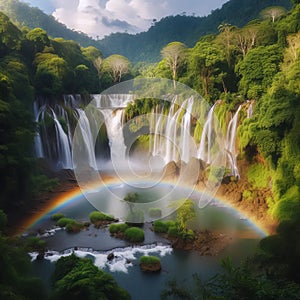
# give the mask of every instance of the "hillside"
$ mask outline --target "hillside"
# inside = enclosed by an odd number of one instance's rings
[[[127,57],[132,61],[157,61],[160,57],[160,49],[171,41],[179,41],[184,43],[190,47],[194,46],[200,37],[210,34],[217,33],[218,27],[221,23],[227,23],[241,27],[253,20],[259,17],[259,13],[265,8],[274,5],[288,8],[292,5],[289,0],[231,0],[223,5],[222,8],[216,10],[206,17],[198,17],[181,15],[165,17],[158,22],[147,31],[134,35],[123,33],[112,34],[99,41],[99,45],[105,54],[111,54],[110,50],[115,53],[119,53]]]
[[[106,56],[116,53],[126,56],[133,62],[144,61],[158,61],[160,57],[160,51],[163,46],[170,42],[175,40],[180,41],[191,47],[198,41],[201,36],[217,32],[218,26],[222,23],[228,23],[241,27],[259,16],[260,11],[266,7],[275,5],[290,8],[291,4],[289,0],[232,0],[227,2],[220,9],[214,10],[208,17],[200,17],[180,15],[166,17],[155,23],[148,31],[137,34],[118,33],[112,34],[99,41],[93,40],[83,33],[76,32],[69,29],[64,25],[56,21],[53,17],[46,14],[37,8],[33,8],[17,0],[0,0],[0,9],[8,15],[12,21],[16,23],[20,26],[27,26],[30,28],[40,27],[46,30],[49,35],[53,37],[60,37],[73,40],[85,47],[91,45],[97,47]]]

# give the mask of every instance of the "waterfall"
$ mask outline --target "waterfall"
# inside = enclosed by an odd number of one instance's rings
[[[166,164],[172,161],[177,161],[180,159],[188,163],[191,154],[190,147],[191,137],[190,139],[191,123],[191,114],[194,101],[192,97],[187,99],[180,105],[177,102],[177,97],[174,97],[171,104],[170,109],[167,115],[163,115],[163,106],[160,114],[156,114],[156,123],[154,127],[154,134],[152,156],[160,155]],[[176,110],[176,106],[180,107]]]
[[[106,128],[111,157],[114,163],[123,163],[126,158],[126,147],[123,132],[123,120],[125,109],[129,103],[133,101],[133,95],[121,94],[113,94],[109,95],[91,95],[95,104],[91,115],[79,107],[84,103],[80,96],[67,95],[61,101],[37,99],[34,105],[34,113],[35,121],[40,124],[39,129],[35,137],[35,151],[37,157],[43,157],[55,164],[57,168],[73,168],[72,151],[73,135],[76,124],[79,131],[80,148],[86,157],[90,168],[97,169],[97,156],[95,152],[95,141],[98,134],[97,130],[98,118],[104,121]],[[193,141],[191,137],[192,125],[192,112],[194,104],[193,97],[188,98],[180,103],[175,96],[171,103],[169,111],[166,115],[163,104],[157,106],[150,116],[150,123],[151,141],[149,146],[153,156],[161,156],[165,163],[181,161],[188,163],[193,156],[210,164],[213,160],[213,154],[218,151],[219,143],[225,142],[228,164],[234,176],[239,177],[236,160],[236,134],[238,123],[238,115],[241,109],[241,105],[229,122],[225,139],[218,134],[214,117],[214,110],[218,102],[213,105],[208,112],[204,123],[199,145],[197,151],[191,146]],[[246,113],[248,117],[252,115],[252,104],[251,102]]]
[[[129,94],[103,94],[99,95],[92,95],[96,102],[96,107],[100,109],[105,109],[103,108],[111,109],[122,108],[126,108],[129,103],[133,101],[133,95]]]
[[[44,157],[44,153],[43,150],[41,137],[39,131],[37,131],[35,137],[34,136],[34,141],[35,153],[37,158],[42,158]],[[39,115],[39,110],[36,102],[34,102],[34,115],[35,123],[38,123]]]
[[[123,117],[125,109],[129,103],[133,101],[133,95],[129,94],[106,94],[102,95],[92,95],[96,103],[96,107],[103,115],[107,131],[111,153],[111,160],[115,163],[124,163],[126,156],[126,146],[124,141],[123,128]]]
[[[111,160],[115,163],[120,163],[124,162],[126,155],[126,147],[124,141],[123,131],[122,124],[123,114],[123,110],[102,109],[101,112],[103,114],[105,121],[109,143],[111,151]]]
[[[77,108],[76,110],[78,114],[79,118],[78,119],[78,126],[80,127],[80,131],[82,136],[84,146],[86,149],[88,157],[89,164],[92,168],[96,170],[97,168],[94,145],[93,138],[89,121],[85,113],[82,109]]]
[[[45,99],[37,99],[34,104],[34,111],[35,121],[42,123],[36,134],[35,141],[35,151],[37,157],[44,157],[55,164],[57,168],[73,168],[72,153],[73,134],[76,126],[74,120],[76,120],[79,128],[80,138],[82,141],[81,147],[87,156],[89,166],[94,169],[97,169],[95,149],[95,136],[99,133],[94,131],[98,122],[93,114],[91,120],[87,117],[86,112],[79,106],[84,103],[80,95],[67,95],[62,98],[62,103],[54,100],[49,101]],[[111,152],[111,157],[116,161],[124,160],[126,152],[126,147],[124,141],[122,126],[123,112],[127,105],[133,100],[133,96],[129,94],[115,94],[111,95],[92,95],[96,105],[96,109],[104,116]],[[70,118],[73,120],[71,123]]]
[[[187,163],[190,159],[191,152],[190,145],[190,137],[191,123],[191,119],[192,109],[194,101],[193,97],[192,97],[188,99],[187,100],[187,107],[186,112],[182,118],[181,129],[182,130],[181,137],[180,147],[181,151],[181,160]]]
[[[54,111],[51,109],[53,117],[53,119],[55,123],[56,134],[57,140],[58,162],[58,167],[65,169],[72,169],[73,167],[71,152],[71,146],[69,142],[69,139],[58,119]]]
[[[198,158],[204,161],[209,164],[210,162],[211,164],[211,156],[212,138],[214,122],[214,110],[217,103],[217,101],[211,108],[208,113],[207,118],[204,124],[199,147],[197,155]]]
[[[231,120],[230,121],[228,125],[226,137],[225,147],[227,154],[229,165],[232,172],[233,176],[238,177],[239,177],[239,174],[237,166],[236,157],[237,156],[236,149],[236,143],[235,145],[236,140],[236,136],[238,120],[239,113],[241,109],[241,104]]]
[[[160,154],[161,153],[160,144],[161,136],[162,132],[163,118],[163,114],[161,113],[160,115],[156,114],[156,118],[158,116],[155,127],[154,136],[153,148],[152,155],[155,156]]]
[[[173,139],[174,134],[173,133],[175,129],[174,111],[175,109],[175,102],[174,100],[170,108],[170,110],[168,116],[166,120],[166,126],[165,133],[163,137],[165,141],[165,145],[164,146],[165,150],[164,157],[165,163],[167,163],[171,161],[171,156],[173,152],[173,146],[174,148],[176,143]]]
[[[251,102],[247,110],[247,118],[251,118],[253,113],[253,102]]]

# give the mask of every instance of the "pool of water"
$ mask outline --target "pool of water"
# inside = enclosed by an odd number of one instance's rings
[[[40,276],[47,282],[54,268],[55,261],[64,255],[68,255],[75,250],[76,255],[83,257],[90,257],[98,267],[112,274],[120,285],[129,291],[133,299],[153,300],[159,298],[161,290],[165,288],[168,281],[174,278],[183,283],[191,283],[193,273],[198,273],[202,279],[208,279],[220,270],[220,259],[230,256],[234,263],[238,263],[246,257],[254,253],[258,242],[263,235],[263,232],[234,209],[215,199],[208,205],[201,209],[197,208],[196,217],[190,225],[196,229],[207,229],[217,231],[228,235],[232,238],[230,244],[217,256],[202,256],[197,252],[172,249],[168,240],[154,233],[151,229],[151,223],[145,223],[143,227],[145,231],[145,240],[143,244],[133,246],[127,242],[110,236],[107,228],[97,229],[92,225],[87,229],[75,234],[67,232],[63,229],[56,228],[54,223],[51,219],[52,214],[56,212],[62,212],[65,216],[74,218],[80,221],[88,221],[88,216],[90,212],[95,210],[94,206],[82,196],[70,201],[66,205],[62,204],[47,212],[29,228],[27,232],[44,232],[42,236],[46,241],[49,251],[44,261],[35,261],[35,254],[32,254],[34,273]],[[112,184],[108,191],[99,189],[99,196],[104,197],[117,197],[121,198],[129,192],[137,192],[145,202],[154,201],[170,190],[173,186],[163,184],[157,186],[151,190],[145,188],[141,189],[135,185],[128,185]],[[159,274],[146,274],[141,272],[138,264],[140,255],[156,255],[161,258],[162,270]],[[193,190],[189,196],[196,201],[201,195]],[[109,262],[106,257],[112,251],[117,258]],[[173,218],[172,214],[166,218]],[[178,199],[183,195],[179,194]]]

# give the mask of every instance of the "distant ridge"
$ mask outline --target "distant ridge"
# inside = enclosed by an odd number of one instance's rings
[[[163,46],[172,41],[180,41],[191,47],[203,36],[209,34],[216,33],[218,26],[222,23],[229,23],[240,27],[257,18],[262,9],[271,6],[282,6],[288,9],[292,6],[290,0],[231,0],[226,3],[219,9],[214,10],[211,14],[205,17],[200,17],[180,15],[166,17],[155,23],[148,31],[137,34],[117,33],[112,34],[100,40],[95,40],[82,33],[68,29],[66,26],[56,21],[53,17],[46,14],[37,8],[31,7],[25,3],[15,0],[0,0],[0,9],[10,17],[12,21],[16,23],[20,26],[26,26],[30,28],[40,27],[46,30],[49,35],[53,37],[61,37],[65,39],[71,39],[84,46],[92,45],[96,47],[106,56],[116,53],[126,56],[133,62],[143,61],[148,62],[158,61],[160,58],[160,51]]]

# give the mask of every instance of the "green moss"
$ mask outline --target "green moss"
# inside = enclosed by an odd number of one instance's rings
[[[102,221],[113,221],[114,219],[114,217],[110,215],[108,215],[102,212],[98,211],[93,211],[95,212],[91,212],[89,215],[90,220],[92,223],[96,223]]]
[[[139,262],[143,265],[147,265],[160,264],[160,258],[159,258],[155,256],[141,256]]]
[[[171,226],[168,229],[168,236],[174,238],[175,238],[180,236],[180,232],[177,226],[175,225]]]
[[[64,218],[60,218],[57,222],[57,225],[61,227],[65,227],[67,224],[76,222],[76,220],[70,218],[62,217]]]
[[[175,222],[173,221],[164,221],[156,220],[153,225],[154,232],[159,233],[167,233],[169,228],[169,227],[174,226],[175,226]]]
[[[140,242],[144,241],[144,231],[140,228],[134,227],[132,227],[125,230],[124,238],[128,241],[131,242]]]
[[[61,213],[56,213],[52,215],[51,218],[52,220],[57,221],[60,219],[65,217],[65,215]]]
[[[242,194],[243,198],[244,199],[249,201],[253,200],[253,194],[252,192],[248,190],[244,190]]]
[[[84,225],[82,223],[75,221],[76,222],[71,222],[66,225],[66,230],[67,232],[71,232],[75,233],[78,232],[83,229]]]
[[[65,227],[67,232],[79,232],[84,226],[85,225],[75,220],[70,218],[62,217],[57,221],[57,225],[61,227]]]
[[[193,230],[191,229],[190,229],[186,232],[181,233],[181,236],[184,240],[189,241],[193,241],[195,238],[195,234]]]
[[[283,221],[287,221],[292,219],[300,213],[300,201],[299,203],[300,195],[298,186],[293,186],[281,197],[280,201],[276,202],[270,211],[271,211],[272,216],[273,216],[281,222]]]
[[[66,121],[64,117],[59,117],[58,120],[63,129],[66,134],[68,134],[68,126]]]
[[[254,187],[257,188],[264,188],[268,187],[269,179],[269,172],[267,168],[263,165],[258,163],[259,164],[255,164],[250,167],[247,173],[249,183]]]
[[[128,225],[126,223],[122,223],[120,224],[111,224],[109,227],[109,229],[110,233],[114,234],[115,233],[125,232],[126,230],[127,228],[128,230]]]

